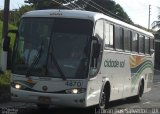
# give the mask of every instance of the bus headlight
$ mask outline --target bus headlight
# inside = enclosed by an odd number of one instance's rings
[[[11,82],[11,86],[16,89],[20,89],[18,90],[23,89],[24,89],[24,86],[22,84],[18,83]]]
[[[65,91],[67,94],[78,94],[86,92],[86,89],[84,88],[72,88],[74,89],[69,89]]]
[[[21,89],[23,87],[19,84],[15,84],[15,88],[17,89]]]
[[[78,89],[73,89],[72,92],[73,94],[77,94],[78,93]]]

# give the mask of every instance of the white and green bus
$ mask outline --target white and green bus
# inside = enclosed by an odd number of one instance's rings
[[[28,102],[37,104],[40,107],[46,107],[50,105],[54,105],[57,107],[80,107],[82,108],[96,105],[106,109],[110,101],[131,97],[138,101],[140,101],[142,94],[151,90],[152,80],[153,80],[154,56],[154,36],[150,33],[141,29],[100,13],[86,11],[74,10],[39,10],[25,13],[21,18],[19,29],[16,31],[11,31],[16,33],[15,43],[12,55],[11,69],[12,73],[11,80],[11,97],[13,101]],[[4,42],[4,51],[9,51],[9,37],[7,37]]]

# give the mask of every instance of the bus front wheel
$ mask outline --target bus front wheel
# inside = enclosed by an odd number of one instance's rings
[[[106,86],[101,94],[100,103],[99,104],[99,108],[103,109],[107,109],[109,106],[110,90],[110,87],[108,86]]]

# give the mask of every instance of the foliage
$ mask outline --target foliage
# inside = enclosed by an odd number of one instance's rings
[[[27,12],[33,10],[33,7],[29,5],[25,5],[21,6],[17,11],[17,9],[13,11],[10,11],[9,22],[10,23],[17,26],[18,24],[19,26],[19,22],[22,15]]]
[[[156,32],[160,34],[160,30],[159,30]]]
[[[9,18],[9,23],[16,26],[19,24],[20,17],[26,12],[30,11],[34,9],[32,6],[33,5],[24,5],[22,6],[18,9],[17,9],[10,11]],[[0,20],[4,21],[3,20],[3,11],[4,10],[0,11]]]
[[[2,29],[3,23],[4,22],[0,21],[0,45],[1,47],[2,39]],[[11,46],[12,48],[14,44],[15,34],[11,34],[9,35],[11,38]],[[9,24],[9,29],[16,29],[18,28],[13,25]]]
[[[2,73],[0,76],[0,87],[5,86],[11,85],[10,84],[10,73],[11,75],[10,71],[5,71],[3,75]]]
[[[127,21],[129,23],[133,24],[132,20],[131,20],[127,14],[119,4],[117,4],[112,0],[82,0],[84,1],[80,0],[77,0],[76,2],[80,7],[85,8],[85,10],[93,11],[98,12],[100,12],[100,10],[106,14],[119,19],[123,21]],[[56,6],[60,6],[58,8],[62,7],[61,6],[53,1],[54,0],[28,0],[27,2],[31,4],[36,8],[34,9],[53,9],[58,7]],[[69,1],[74,1],[72,0],[65,0],[66,1],[62,0],[55,0],[60,3],[64,3],[67,2],[65,1],[71,2]],[[95,3],[99,5],[100,6],[96,6]],[[72,7],[71,4],[70,7]]]
[[[32,4],[33,4],[33,6],[36,10],[49,9],[54,9],[60,7],[61,5],[57,3],[52,0],[26,0],[27,3]],[[61,3],[64,1],[62,0],[55,0]],[[67,1],[68,1],[69,0],[67,0]]]
[[[11,75],[10,71],[5,71],[3,75],[2,73],[0,76],[0,102],[5,102],[10,100],[10,73]]]
[[[3,11],[1,9],[0,14],[0,20],[3,20]]]
[[[9,21],[9,29],[8,27],[9,31],[11,29],[17,29],[16,25],[17,27],[19,24],[20,17],[26,12],[29,11],[33,10],[33,7],[29,5],[25,5],[21,7],[17,10],[11,11],[10,10]],[[0,45],[1,47],[2,39],[2,33],[3,21],[2,23],[3,19],[3,11],[0,11]],[[9,34],[9,35],[11,38],[11,42],[10,46],[13,47],[15,38],[15,34]]]
[[[158,30],[155,32],[154,31],[155,39],[160,40],[160,29]]]
[[[2,38],[2,28],[3,24],[1,20],[0,22],[0,38]],[[1,41],[0,39],[0,43],[1,45]]]
[[[114,1],[110,0],[93,0],[91,1],[90,1],[85,9],[91,11],[99,12],[103,11],[106,15],[113,16],[111,17],[117,18],[123,21],[127,21],[129,23],[133,24],[132,20],[131,20],[127,14],[120,5],[115,3]],[[98,4],[96,7],[95,5],[94,5],[95,3]],[[98,7],[99,4],[99,6],[100,6],[102,7]],[[94,6],[97,8],[92,7]]]

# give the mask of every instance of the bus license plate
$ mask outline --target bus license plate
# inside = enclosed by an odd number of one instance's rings
[[[51,98],[49,97],[39,96],[41,97],[38,97],[39,102],[45,104],[51,103]]]

